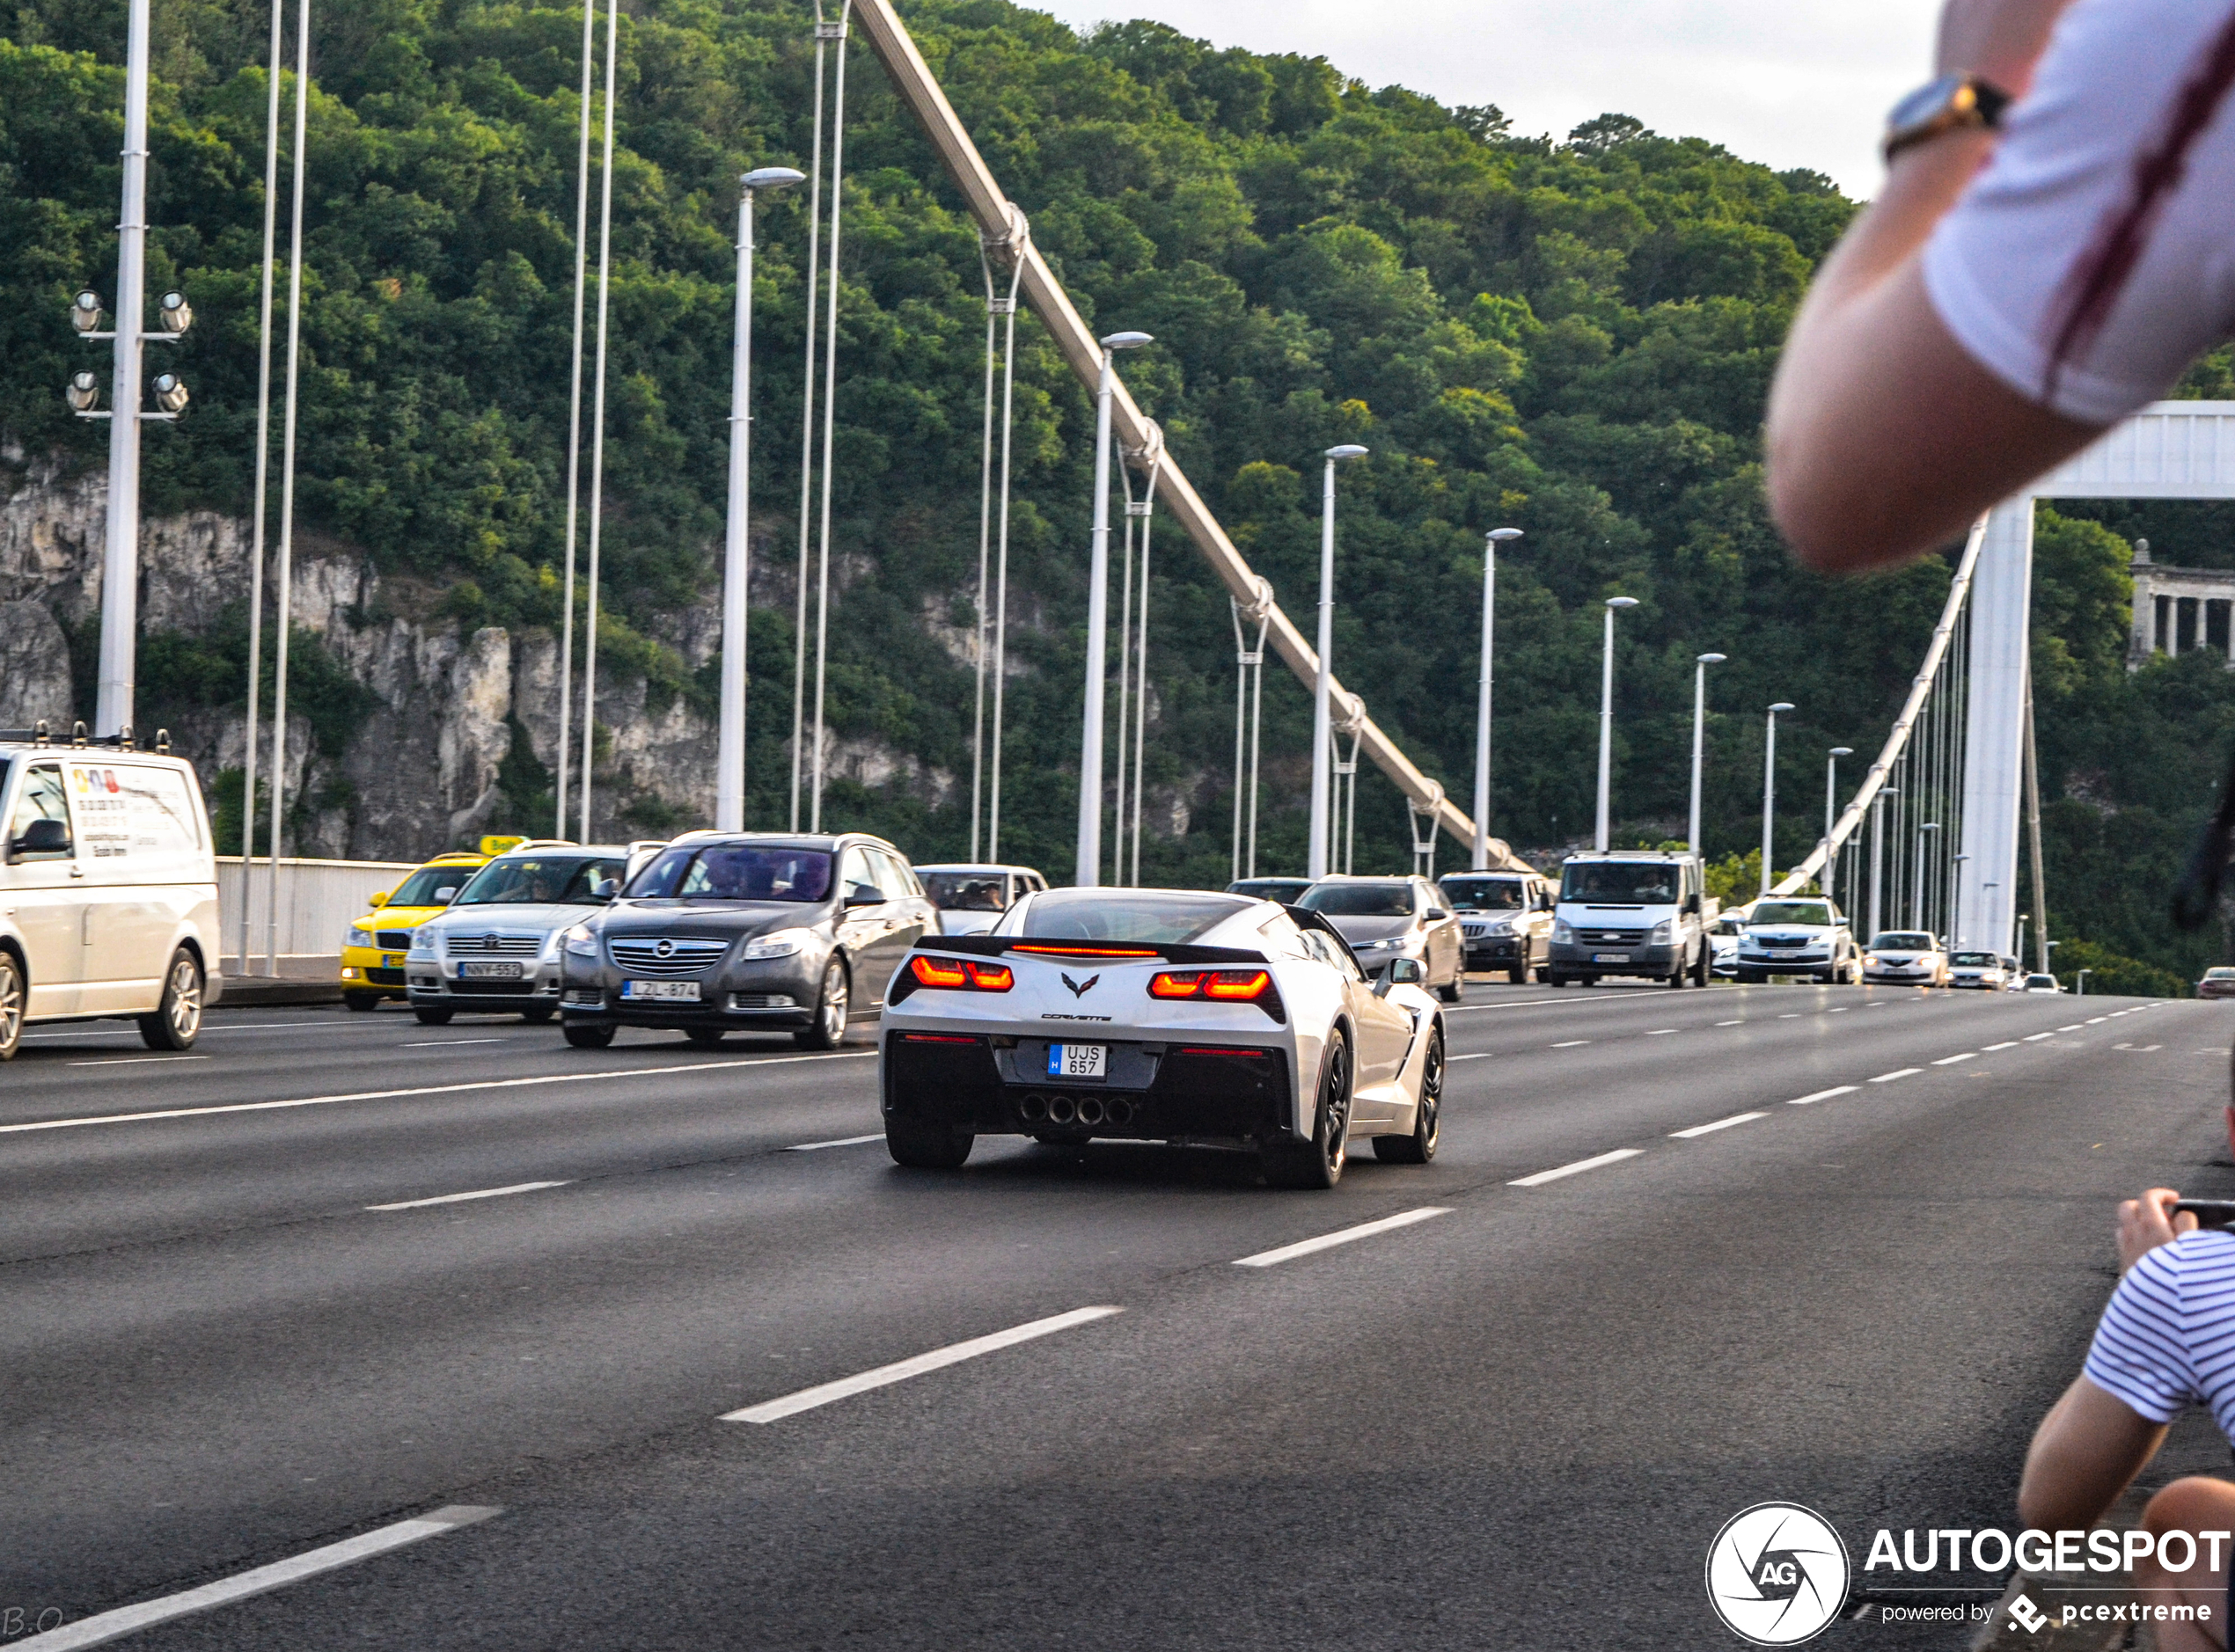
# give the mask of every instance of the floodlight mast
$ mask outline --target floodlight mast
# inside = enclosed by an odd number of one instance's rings
[[[1106,676],[1110,450],[1116,353],[1153,343],[1152,336],[1139,332],[1117,332],[1103,337],[1098,387],[1090,547],[1090,581],[1088,646],[1079,782],[1080,790],[1074,881],[1080,887],[1099,886],[1103,759],[1103,718]]]

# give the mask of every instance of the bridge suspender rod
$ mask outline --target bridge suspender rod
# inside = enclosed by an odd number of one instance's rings
[[[1912,683],[1911,691],[1879,756],[1829,836],[1768,892],[1777,896],[1793,894],[1806,886],[1862,823],[1872,803],[1886,786],[1891,771],[1905,754],[1916,720],[1937,681],[1968,593],[1985,536],[1987,519],[1983,515],[1973,526],[1952,581],[1942,615],[1936,625],[1924,662]]]
[[[983,233],[1005,236],[1010,219],[1009,203],[889,0],[855,0],[854,15],[900,96],[916,116]],[[1177,464],[1168,457],[1157,472],[1157,494],[1234,596],[1246,604],[1257,600],[1257,577]],[[1082,384],[1094,386],[1100,372],[1100,346],[1035,245],[1025,245],[1021,280],[1025,297]],[[1472,843],[1473,822],[1368,718],[1360,729],[1361,751],[1417,806],[1429,808],[1441,829],[1465,843]],[[1301,683],[1312,685],[1317,674],[1317,654],[1293,621],[1276,607],[1270,611],[1268,641]],[[1149,441],[1149,424],[1121,381],[1116,388],[1113,422],[1121,444],[1139,450]],[[1491,866],[1506,870],[1528,869],[1504,842],[1491,840]]]

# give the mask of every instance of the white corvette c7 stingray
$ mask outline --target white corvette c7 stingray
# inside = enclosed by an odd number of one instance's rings
[[[880,1097],[890,1153],[902,1166],[949,1169],[964,1164],[978,1135],[1022,1134],[1052,1144],[1110,1138],[1253,1148],[1271,1186],[1329,1188],[1341,1177],[1351,1142],[1370,1138],[1380,1159],[1424,1164],[1436,1152],[1445,1064],[1442,1012],[1410,960],[1370,983],[1342,938],[1320,915],[1247,896],[1188,891],[1093,888],[1041,891],[1016,903],[986,935],[921,937],[888,985],[880,1034]]]

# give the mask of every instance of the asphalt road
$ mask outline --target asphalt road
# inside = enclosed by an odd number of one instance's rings
[[[989,1139],[958,1173],[899,1171],[877,1140],[870,1046],[808,1057],[779,1041],[707,1051],[646,1034],[586,1052],[517,1021],[259,1010],[219,1012],[192,1056],[151,1057],[128,1027],[37,1030],[0,1084],[0,1638],[214,1583],[453,1504],[501,1511],[472,1524],[129,1637],[131,1648],[1735,1647],[1708,1612],[1700,1576],[1710,1539],[1741,1507],[1776,1497],[1821,1509],[1861,1553],[1872,1527],[2015,1525],[2009,1498],[2032,1423],[2074,1371],[2112,1277],[2111,1202],[2148,1183],[2235,1195],[2221,1122],[2235,1008],[1848,988],[1516,990],[1477,984],[1454,1012],[1443,1152],[1425,1168],[1358,1159],[1332,1194],[1271,1193],[1236,1155],[1101,1144],[1080,1153]],[[1117,1312],[767,1422],[724,1414],[1030,1322],[1092,1307]],[[1961,1634],[1862,1621],[1834,1626],[1827,1646],[1959,1646]],[[1441,1213],[1265,1267],[1234,1262],[1365,1222],[1433,1209]]]

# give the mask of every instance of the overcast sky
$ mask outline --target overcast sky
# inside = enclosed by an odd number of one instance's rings
[[[1560,135],[1603,111],[1629,113],[1665,135],[1706,136],[1742,157],[1782,169],[1802,165],[1830,174],[1849,194],[1867,198],[1877,187],[1875,146],[1886,111],[1899,95],[1926,79],[1937,4],[1927,0],[1411,0],[1389,6],[1329,0],[1039,0],[1066,23],[1082,27],[1104,18],[1153,18],[1219,45],[1318,55],[1375,86],[1396,81],[1449,104],[1497,104],[1513,118],[1517,133]]]

